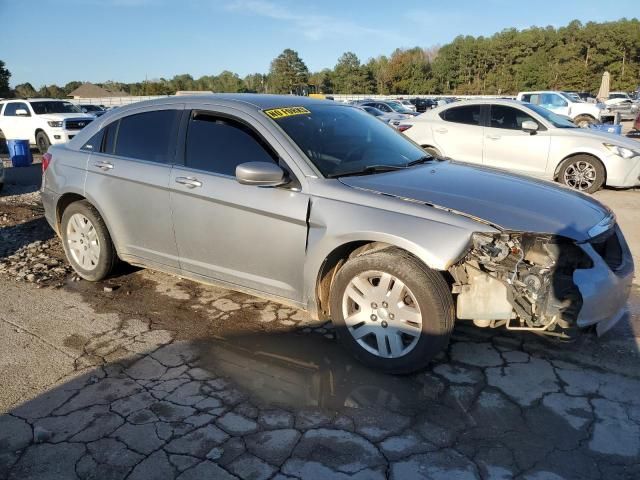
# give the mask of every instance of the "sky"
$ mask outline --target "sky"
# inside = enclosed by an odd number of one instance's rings
[[[187,72],[196,78],[229,70],[242,76],[256,72],[267,73],[271,60],[288,47],[298,52],[311,71],[334,66],[341,53],[352,50],[363,61],[381,54],[390,55],[396,48],[425,47],[447,43],[459,35],[489,35],[511,27],[522,29],[531,26],[562,26],[573,20],[603,22],[638,15],[637,0],[618,0],[611,2],[588,0],[537,0],[533,2],[501,0],[459,0],[455,2],[425,0],[157,0],[0,0],[0,58],[11,72],[11,86],[29,81],[35,88],[54,83],[61,86],[72,80],[99,82],[111,81],[130,82],[172,77]]]

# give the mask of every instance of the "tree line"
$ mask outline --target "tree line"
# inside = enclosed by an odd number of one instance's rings
[[[613,22],[583,24],[576,20],[563,27],[533,27],[523,30],[507,29],[488,37],[458,36],[451,42],[441,47],[397,49],[389,56],[382,55],[362,63],[354,52],[345,52],[333,67],[311,73],[300,55],[292,49],[286,49],[272,61],[268,73],[253,73],[242,78],[236,73],[224,71],[218,75],[206,75],[196,79],[188,74],[177,75],[172,78],[130,83],[110,82],[98,84],[111,91],[122,91],[132,95],[169,95],[181,90],[202,90],[218,92],[385,94],[514,94],[521,90],[540,89],[597,91],[604,71],[611,72],[613,90],[635,90],[640,84],[640,20],[621,19]],[[0,60],[0,96],[32,97],[37,96],[63,98],[80,85],[79,81],[70,82],[63,86],[45,85],[37,90],[29,83],[18,84],[11,92],[8,86],[9,73]]]

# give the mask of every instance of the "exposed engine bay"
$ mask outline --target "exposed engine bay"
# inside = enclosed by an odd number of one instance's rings
[[[592,262],[588,255],[572,241],[558,236],[517,232],[503,232],[498,234],[478,233],[473,235],[472,246],[464,258],[448,270],[454,278],[453,293],[457,295],[457,318],[473,320],[477,326],[494,328],[504,326],[509,329],[536,331],[554,336],[567,337],[575,326],[582,304],[582,295],[572,279],[575,269],[592,268]]]

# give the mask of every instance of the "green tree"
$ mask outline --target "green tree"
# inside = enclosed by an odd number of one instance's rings
[[[269,93],[295,93],[298,89],[306,87],[308,82],[309,72],[307,67],[297,52],[291,49],[285,49],[282,53],[271,62],[268,84]]]
[[[14,89],[14,93],[16,97],[20,98],[24,98],[35,97],[37,93],[33,86],[29,83],[18,84]]]
[[[370,93],[371,87],[368,77],[368,70],[362,66],[358,57],[352,52],[345,52],[338,60],[333,72],[333,83],[336,92],[346,94],[359,94]]]
[[[9,81],[11,74],[9,70],[5,67],[5,63],[0,59],[0,98],[10,97],[11,91],[9,85]]]
[[[315,93],[319,93],[326,94],[334,92],[334,72],[330,69],[326,68],[318,72],[311,74],[309,78],[309,84],[314,90],[315,88]]]
[[[244,79],[244,82],[247,92],[256,93],[266,93],[267,76],[259,73],[255,73],[247,75]]]

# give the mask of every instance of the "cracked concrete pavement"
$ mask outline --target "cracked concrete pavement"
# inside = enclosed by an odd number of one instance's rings
[[[400,377],[382,375],[358,364],[336,344],[330,324],[314,324],[304,313],[249,296],[148,271],[121,267],[117,275],[102,284],[68,280],[43,287],[0,274],[0,479],[284,479],[485,479],[597,479],[640,478],[640,373],[638,369],[640,329],[638,284],[633,287],[632,319],[600,339],[587,334],[574,343],[560,344],[533,335],[476,329],[459,322],[449,347],[426,372]],[[640,192],[604,191],[601,196],[617,211],[623,227],[640,205]],[[640,250],[636,225],[625,229],[636,255]]]

